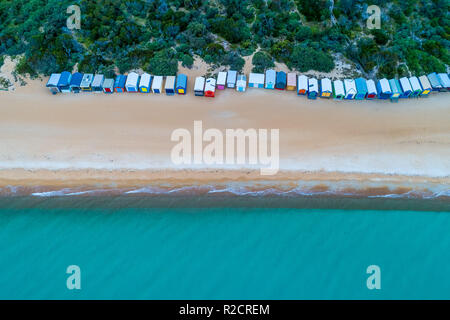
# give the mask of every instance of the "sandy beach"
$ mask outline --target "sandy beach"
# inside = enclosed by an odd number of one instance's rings
[[[48,185],[54,186],[95,185],[103,182],[116,186],[140,186],[150,183],[176,182],[181,185],[185,185],[240,181],[282,181],[288,185],[295,181],[337,182],[346,181],[376,183],[394,183],[398,189],[413,184],[430,184],[445,192],[450,186],[450,93],[434,94],[425,99],[409,99],[394,103],[386,101],[337,101],[320,99],[313,101],[297,96],[295,92],[257,89],[249,89],[243,94],[230,89],[216,92],[216,98],[195,97],[192,92],[193,77],[190,78],[187,96],[176,96],[133,94],[65,94],[51,95],[45,87],[45,81],[35,80],[13,92],[0,92],[0,187]],[[238,165],[209,166],[205,165],[176,165],[171,161],[170,152],[175,143],[170,140],[171,133],[178,128],[185,128],[192,131],[194,120],[202,120],[204,128],[231,129],[280,129],[280,172],[272,177],[261,177],[254,167]]]

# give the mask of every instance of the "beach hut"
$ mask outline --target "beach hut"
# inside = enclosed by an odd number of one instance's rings
[[[107,94],[112,94],[114,91],[114,79],[110,78],[106,78],[103,83],[103,92]]]
[[[401,87],[399,81],[396,79],[390,79],[389,82],[390,87],[392,92],[392,94],[390,98],[392,102],[398,102],[398,100],[400,97],[402,93]]]
[[[227,72],[219,72],[218,74],[217,81],[216,85],[218,90],[224,90],[226,86],[227,82]]]
[[[139,91],[143,93],[148,93],[151,91],[151,87],[152,77],[151,75],[147,73],[143,73],[140,78],[139,83]]]
[[[265,72],[265,88],[268,89],[273,89],[275,88],[276,78],[276,71],[271,69],[270,69]]]
[[[237,79],[237,71],[233,70],[229,70],[227,74],[227,87],[230,88],[235,88]]]
[[[450,81],[449,76],[445,73],[440,73],[437,75],[440,83],[443,89],[443,91],[450,91]]]
[[[334,99],[338,100],[342,100],[345,96],[344,84],[342,80],[336,80],[334,81],[333,82],[333,93]]]
[[[412,92],[412,88],[408,78],[407,77],[403,77],[399,79],[400,86],[402,93],[401,92],[400,98],[407,98],[410,96]]]
[[[93,92],[102,92],[103,90],[104,75],[98,74],[96,74],[92,82],[91,87]]]
[[[276,73],[276,80],[275,89],[280,90],[285,90],[287,82],[287,76],[285,72],[281,71]]]
[[[171,96],[175,94],[176,77],[174,76],[168,76],[166,77],[165,86],[165,91],[166,95],[167,95]]]
[[[308,91],[308,77],[304,75],[300,75],[298,76],[297,89],[297,94],[300,95],[306,95]]]
[[[296,89],[297,81],[297,74],[292,72],[287,74],[287,84],[286,89],[290,91],[294,91]]]
[[[422,88],[419,81],[417,77],[414,76],[409,78],[409,81],[411,85],[412,91],[410,97],[418,97],[422,91]]]
[[[239,75],[238,77],[237,75],[236,90],[240,92],[245,92],[247,83],[246,79],[247,80],[245,75]]]
[[[125,85],[127,92],[138,92],[139,90],[139,85],[138,87],[139,81],[139,76],[136,72],[132,72],[128,74],[127,79]]]
[[[216,79],[212,78],[208,78],[207,80],[206,78],[205,89],[205,97],[214,97],[215,95],[216,83]]]
[[[79,93],[81,90],[80,86],[83,78],[83,74],[81,73],[77,72],[73,74],[72,75],[70,82],[70,87],[71,91],[75,93]]]
[[[114,87],[114,91],[119,93],[126,92],[125,85],[125,84],[127,80],[127,76],[123,75],[118,75],[115,80]]]
[[[61,76],[61,74],[57,73],[52,73],[46,85],[47,88],[49,88],[50,92],[53,94],[60,92],[58,87],[58,83]]]
[[[249,76],[249,82],[248,84],[249,88],[264,88],[264,78],[265,78],[263,73],[250,73]]]
[[[203,77],[196,77],[195,82],[194,88],[194,92],[195,96],[204,96],[205,78]]]
[[[355,96],[356,101],[357,100],[361,100],[365,99],[368,93],[367,83],[366,79],[362,78],[358,78],[356,79],[355,80],[356,90],[357,92]]]
[[[70,91],[70,82],[72,74],[71,73],[67,71],[63,71],[61,74],[57,84],[59,91],[65,93],[69,93]]]
[[[325,98],[330,98],[332,94],[332,84],[330,79],[328,78],[324,78],[320,80],[320,97]]]
[[[163,80],[164,80],[163,76],[154,76],[152,81],[152,85],[151,88],[153,93],[159,94],[162,92]]]
[[[434,72],[435,73],[431,73],[427,76],[430,83],[433,91],[440,91],[442,88],[442,86],[439,81],[437,74]]]
[[[356,93],[357,93],[355,80],[353,79],[344,79],[345,96],[344,99],[350,100],[355,98]]]
[[[421,96],[426,97],[432,92],[432,88],[427,76],[423,75],[424,76],[420,76],[419,79],[422,89]]]
[[[367,89],[367,94],[366,99],[374,99],[376,98],[378,94],[377,95],[377,90],[375,82],[371,79],[370,79],[366,81]]]
[[[84,74],[80,85],[81,91],[92,91],[91,86],[94,76],[93,74]]]
[[[318,82],[319,81],[315,78],[309,78],[308,81],[308,98],[311,99],[316,99],[319,93]]]
[[[386,78],[382,78],[384,79],[380,79],[377,83],[377,87],[378,95],[379,99],[389,99],[392,95],[392,93],[389,82]]]
[[[187,76],[184,74],[179,74],[177,77],[176,86],[176,90],[177,94],[183,95],[186,94],[187,86]]]

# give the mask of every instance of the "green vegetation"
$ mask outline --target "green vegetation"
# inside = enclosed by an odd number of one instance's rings
[[[313,70],[328,72],[334,68],[333,54],[340,53],[357,64],[367,75],[376,72],[379,77],[401,75],[410,73],[421,74],[433,71],[444,71],[450,63],[449,46],[450,37],[449,2],[445,0],[399,0],[390,2],[377,0],[147,0],[0,0],[0,56],[26,54],[16,67],[19,73],[39,74],[72,69],[77,62],[80,71],[99,72],[111,75],[117,70],[123,73],[138,67],[155,74],[176,74],[179,62],[186,67],[192,66],[196,55],[215,66],[224,65],[240,71],[244,64],[243,56],[247,56],[260,49],[253,57],[254,69],[257,73],[274,66],[274,61],[283,62],[290,68],[303,72]],[[382,9],[381,30],[366,29],[367,5],[377,4]],[[81,9],[81,30],[68,30],[66,26],[67,6],[78,4]]]

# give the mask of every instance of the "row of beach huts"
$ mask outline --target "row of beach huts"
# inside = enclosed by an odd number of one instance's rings
[[[403,77],[399,79],[389,79],[384,78],[377,81],[362,78],[338,80],[333,81],[328,78],[319,79],[293,73],[277,72],[271,69],[263,73],[250,73],[247,82],[247,76],[232,70],[218,73],[217,78],[196,77],[194,87],[194,95],[199,96],[214,97],[216,90],[223,90],[227,88],[233,88],[240,92],[245,92],[247,87],[296,91],[300,95],[306,95],[309,99],[324,98],[333,98],[339,100],[345,99],[349,100],[354,99],[358,100],[367,99],[390,99],[395,102],[400,98],[427,96],[433,91],[450,91],[450,79],[447,73],[433,73],[417,77]],[[72,74],[65,70],[64,72],[51,75],[46,85],[53,94],[60,92],[66,93],[73,92],[100,92],[109,93],[118,92],[165,93],[169,95],[179,94],[184,95],[187,91],[187,76],[181,73],[176,76],[154,76],[147,73],[139,74],[133,71],[127,75],[119,75],[114,78],[106,78],[100,74],[84,74],[77,72]]]

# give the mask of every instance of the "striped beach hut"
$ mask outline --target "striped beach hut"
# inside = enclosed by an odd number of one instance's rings
[[[280,90],[285,90],[286,88],[287,80],[287,76],[285,72],[281,71],[276,73],[276,80],[275,89]]]
[[[177,94],[182,95],[186,94],[187,86],[187,75],[183,74],[179,74],[177,77],[176,86],[176,90]]]
[[[216,86],[218,90],[224,90],[226,86],[227,82],[227,72],[219,72],[217,78]]]
[[[319,81],[315,78],[309,78],[308,81],[308,99],[316,99],[319,93],[318,82]]]
[[[94,76],[93,74],[84,74],[81,82],[80,87],[82,91],[92,91],[91,86]]]
[[[435,72],[427,75],[429,81],[431,85],[433,91],[440,91],[442,90],[442,86],[440,83],[437,75],[436,72]]]
[[[215,97],[216,81],[217,80],[213,78],[209,78],[206,80],[205,87],[205,97]]]
[[[424,75],[419,77],[419,81],[421,85],[422,89],[420,96],[425,97],[426,97],[432,92],[432,88],[427,76]]]
[[[268,89],[273,89],[275,88],[276,80],[276,71],[271,69],[270,69],[265,72],[265,88]]]
[[[356,84],[354,79],[344,79],[345,96],[344,99],[350,100],[355,98],[356,92],[357,94],[356,88]]]
[[[81,90],[80,86],[83,78],[83,74],[79,72],[73,73],[70,81],[70,88],[73,93],[79,93]]]
[[[237,79],[237,71],[233,70],[229,70],[227,74],[227,87],[230,88],[235,88]]]
[[[66,93],[70,93],[70,82],[72,75],[71,73],[67,71],[63,71],[61,74],[57,85],[60,92]]]
[[[297,94],[300,95],[306,95],[308,91],[308,77],[304,75],[300,75],[298,76],[297,89]]]
[[[374,80],[370,79],[366,81],[367,87],[367,94],[366,99],[375,99],[377,96],[378,95],[377,92],[376,84],[375,84]]]
[[[287,83],[286,90],[291,91],[297,90],[296,89],[297,81],[297,77],[296,73],[291,72],[287,74]]]
[[[114,91],[119,93],[126,92],[125,85],[125,84],[127,80],[127,76],[123,75],[118,75],[115,80],[114,87]]]
[[[392,95],[392,91],[390,87],[389,81],[385,78],[381,79],[377,82],[377,87],[378,95],[379,99],[389,99]]]
[[[196,77],[195,82],[194,88],[194,92],[195,96],[204,96],[205,78],[203,77]]]
[[[410,97],[418,97],[422,91],[422,88],[419,81],[417,77],[414,76],[409,78],[409,81],[411,85],[412,91]]]
[[[165,87],[165,91],[166,95],[172,96],[175,94],[176,78],[175,76],[167,76],[166,79],[164,89]]]
[[[345,95],[345,93],[344,84],[342,80],[337,80],[333,81],[333,95],[335,100],[340,100],[344,99]]]
[[[320,97],[323,98],[330,98],[332,94],[333,90],[332,89],[332,83],[330,79],[328,78],[324,78],[320,80]]]
[[[248,84],[249,88],[264,88],[264,74],[262,73],[250,73],[249,76],[249,82]]]
[[[442,91],[450,91],[450,80],[448,74],[444,73],[440,73],[437,75],[440,83],[443,89]]]
[[[247,80],[245,75],[239,75],[238,77],[237,75],[236,90],[240,92],[245,92],[247,83],[246,79]]]
[[[402,93],[401,87],[399,82],[398,80],[394,78],[389,80],[389,84],[392,92],[392,94],[390,98],[392,102],[398,102],[398,100],[400,97]]]
[[[355,80],[356,90],[357,92],[355,96],[356,101],[357,100],[361,100],[365,99],[368,93],[367,83],[366,79],[362,78],[358,78],[356,79]]]
[[[48,82],[47,82],[46,86],[52,94],[56,94],[56,93],[60,92],[58,87],[58,83],[61,76],[61,74],[59,73],[53,73],[49,78]]]
[[[138,92],[139,90],[139,85],[138,87],[140,75],[135,72],[132,72],[128,74],[125,86],[128,93],[129,92]]]
[[[162,92],[163,82],[164,79],[163,76],[153,76],[152,84],[151,88],[153,93],[158,94],[159,94]]]
[[[412,88],[408,78],[407,77],[403,77],[399,79],[400,86],[402,93],[400,96],[400,98],[407,98],[411,95],[412,91]]]
[[[140,78],[139,83],[139,91],[143,93],[148,93],[151,91],[151,87],[152,77],[151,75],[147,73],[143,73]]]
[[[112,94],[114,91],[114,79],[110,78],[106,78],[103,83],[103,92],[107,94]]]
[[[91,87],[93,92],[102,92],[103,90],[104,75],[98,74],[96,74],[93,79]]]

